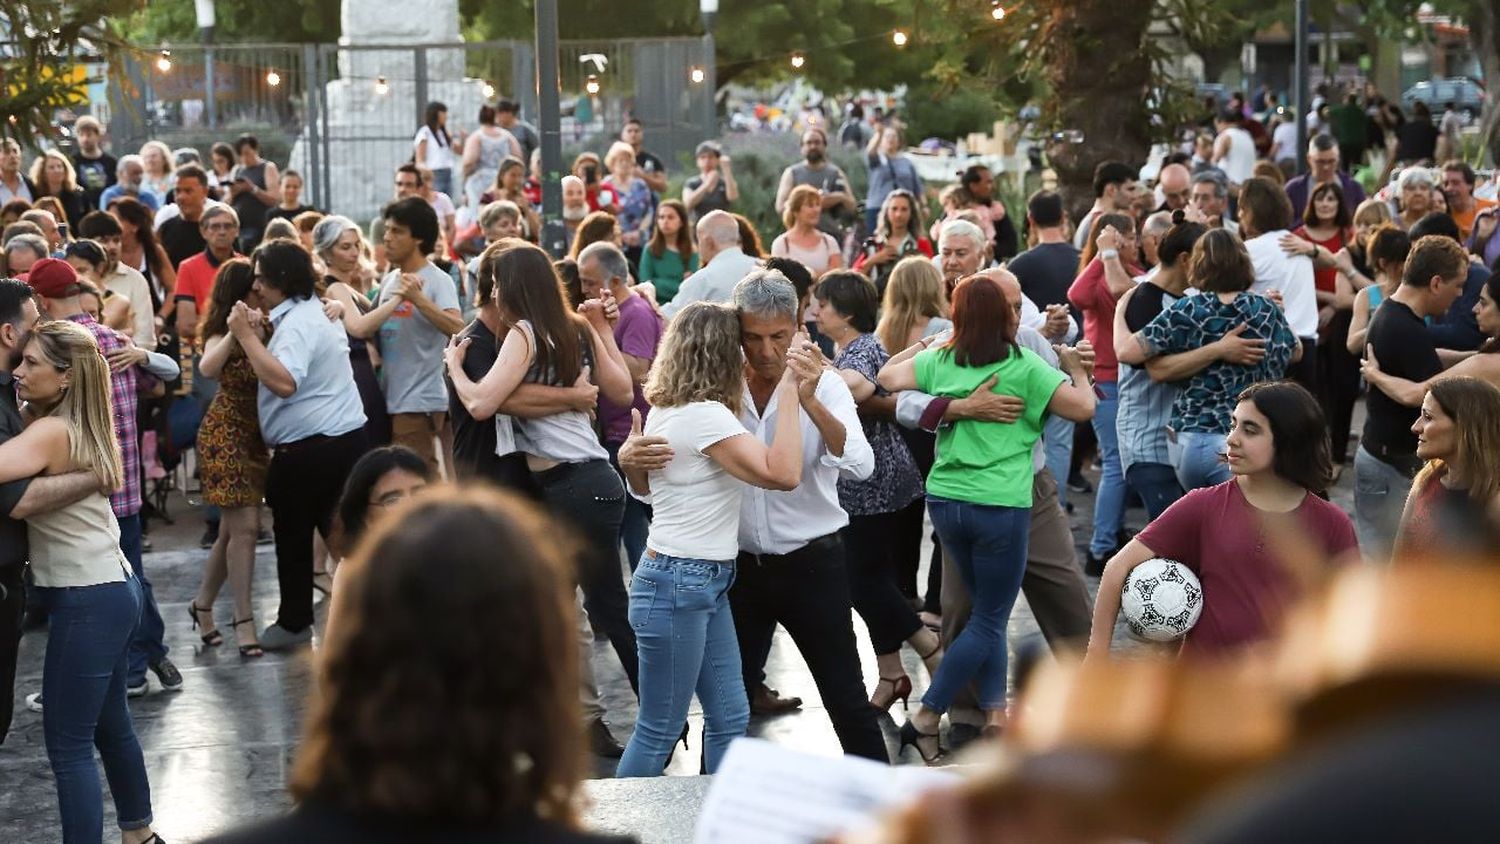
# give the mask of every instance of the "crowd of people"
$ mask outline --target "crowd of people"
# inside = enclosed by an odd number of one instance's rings
[[[704,709],[700,770],[712,774],[751,719],[801,707],[764,682],[774,629],[783,626],[807,665],[844,752],[889,763],[880,719],[921,691],[899,734],[925,763],[1008,726],[1007,622],[1023,591],[1049,646],[1108,656],[1125,576],[1151,557],[1178,559],[1202,579],[1205,611],[1180,650],[1183,660],[1222,659],[1257,648],[1325,571],[1363,559],[1493,549],[1500,496],[1500,279],[1491,262],[1497,209],[1474,196],[1477,174],[1463,161],[1410,160],[1389,199],[1367,198],[1340,166],[1350,149],[1338,134],[1312,134],[1304,174],[1288,181],[1232,110],[1218,114],[1218,139],[1173,152],[1149,184],[1134,164],[1105,160],[1095,168],[1093,207],[1074,220],[1061,194],[1043,189],[1007,210],[982,166],[943,191],[937,220],[894,120],[875,126],[864,146],[870,186],[862,211],[820,128],[808,128],[774,199],[785,229],[771,238],[743,216],[730,155],[707,140],[678,196],[633,119],[602,156],[583,152],[561,182],[567,255],[543,251],[536,134],[503,99],[463,138],[434,102],[376,220],[360,221],[305,205],[300,174],[263,159],[252,135],[198,154],[155,143],[115,160],[95,119],[78,120],[74,154],[45,149],[25,176],[17,142],[0,141],[4,271],[0,286],[0,491],[4,491],[0,716],[9,727],[22,614],[49,627],[40,710],[67,841],[99,841],[102,811],[93,747],[103,760],[125,843],[153,842],[150,788],[126,699],[184,684],[163,643],[164,624],[191,624],[207,649],[232,641],[247,661],[313,641],[317,594],[334,598],[322,634],[321,685],[291,784],[302,805],[291,818],[229,840],[383,840],[420,822],[535,824],[537,840],[571,840],[580,748],[618,759],[619,776],[659,776],[682,741],[693,696]],[[210,550],[188,619],[162,620],[143,563],[146,465],[179,458],[194,449]],[[606,637],[640,705],[633,733],[620,745],[590,669],[594,634]],[[273,543],[280,600],[275,619],[258,625],[251,604],[257,544]],[[1069,515],[1095,458],[1100,478],[1080,560]],[[1353,519],[1327,495],[1353,462]],[[928,522],[936,540],[925,583],[917,578]],[[1138,501],[1150,524],[1132,536],[1124,515]],[[215,610],[226,583],[234,606],[226,625]],[[869,631],[870,654],[855,635],[855,612]],[[1103,577],[1096,605],[1084,577]],[[1350,431],[1363,393],[1365,427]]]

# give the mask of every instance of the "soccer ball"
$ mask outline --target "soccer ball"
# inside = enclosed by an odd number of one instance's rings
[[[1163,558],[1151,558],[1135,567],[1127,577],[1121,596],[1121,606],[1130,629],[1135,636],[1152,642],[1169,642],[1183,637],[1199,620],[1203,604],[1202,587],[1196,575],[1183,563]]]

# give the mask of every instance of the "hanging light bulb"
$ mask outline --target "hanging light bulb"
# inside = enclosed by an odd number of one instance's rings
[[[585,88],[586,93],[592,96],[598,94],[600,90],[600,83],[596,74],[589,74],[586,81]]]
[[[388,94],[390,89],[386,76],[381,75],[377,77],[374,90],[378,96],[384,96]]]
[[[163,73],[169,72],[172,67],[172,63],[170,50],[162,49],[156,63],[158,70]]]
[[[898,48],[906,46],[909,40],[908,35],[902,30],[897,29],[892,36],[892,42]]]
[[[268,71],[265,78],[267,86],[276,87],[280,85],[282,80],[281,75],[275,70],[273,69]]]
[[[792,54],[791,59],[790,59],[792,68],[799,70],[803,68],[806,60],[804,54],[797,52]]]
[[[702,84],[706,78],[706,73],[702,67],[695,66],[690,69],[690,81],[694,84]]]
[[[998,22],[1003,20],[1006,15],[1006,11],[1000,4],[999,0],[993,3],[991,14],[992,19]]]

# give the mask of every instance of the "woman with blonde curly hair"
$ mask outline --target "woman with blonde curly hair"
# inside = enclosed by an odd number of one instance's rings
[[[144,173],[142,188],[151,192],[161,199],[162,204],[166,204],[166,198],[175,186],[175,174],[173,168],[173,152],[163,141],[153,140],[144,143],[139,152],[143,163]]]
[[[743,483],[781,491],[795,488],[800,480],[802,447],[798,413],[778,413],[772,444],[763,444],[736,417],[745,392],[739,318],[733,307],[702,302],[687,305],[670,323],[648,377],[644,393],[653,408],[644,433],[666,439],[673,456],[663,469],[649,473],[626,469],[631,494],[653,505],[654,514],[646,549],[631,581],[630,620],[636,632],[640,671],[640,708],[635,730],[620,763],[617,777],[660,775],[682,730],[695,689],[705,716],[704,770],[714,774],[731,740],[744,734],[749,716],[738,644],[727,593],[734,578]],[[771,403],[795,408],[798,398],[794,367],[788,367]],[[633,409],[633,433],[640,433],[640,415]]]

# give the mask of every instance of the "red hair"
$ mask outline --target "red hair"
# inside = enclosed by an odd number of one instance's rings
[[[970,276],[957,284],[953,292],[951,306],[954,334],[949,344],[958,365],[969,367],[983,367],[1008,358],[1015,350],[1014,340],[1017,328],[1013,310],[998,283],[985,276]]]

